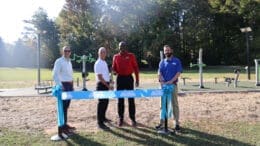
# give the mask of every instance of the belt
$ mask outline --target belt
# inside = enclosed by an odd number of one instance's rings
[[[73,81],[65,81],[63,82],[62,80],[62,83],[73,83]]]
[[[118,76],[127,77],[132,76],[132,74],[126,75],[122,75],[118,74]]]
[[[102,84],[102,82],[100,81],[98,81],[97,84]],[[109,84],[111,82],[107,82],[107,81],[105,82]]]

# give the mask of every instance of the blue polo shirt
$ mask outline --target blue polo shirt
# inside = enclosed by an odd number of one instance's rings
[[[166,59],[162,60],[159,64],[159,70],[164,79],[165,83],[166,82],[170,80],[175,76],[177,72],[182,72],[182,67],[181,62],[178,58],[174,57],[172,57],[172,58],[168,60]],[[176,82],[173,83],[177,83],[178,79]]]

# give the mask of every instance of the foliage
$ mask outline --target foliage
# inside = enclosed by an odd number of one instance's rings
[[[197,61],[199,49],[203,48],[203,60],[206,65],[246,65],[245,34],[240,32],[240,28],[245,27],[251,27],[253,31],[249,33],[250,39],[249,44],[249,48],[251,52],[250,61],[253,65],[253,58],[260,58],[260,51],[259,47],[260,41],[260,13],[260,4],[259,0],[243,0],[239,1],[235,0],[157,0],[79,0],[66,0],[64,6],[55,22],[49,19],[46,12],[42,9],[38,10],[29,22],[34,27],[29,27],[28,31],[33,28],[40,32],[47,31],[42,36],[41,40],[42,44],[42,60],[48,60],[42,65],[51,67],[54,61],[59,55],[58,49],[65,45],[70,45],[74,54],[83,55],[92,54],[96,59],[98,47],[105,46],[108,50],[108,56],[107,61],[110,66],[113,54],[118,53],[118,43],[123,40],[127,42],[129,51],[136,54],[138,62],[141,66],[142,60],[146,60],[148,64],[147,67],[153,68],[157,68],[160,59],[159,52],[166,43],[174,49],[174,55],[180,58],[184,66]],[[74,63],[73,67],[80,68],[80,64]],[[28,43],[33,42],[32,37]],[[90,68],[94,64],[89,64]]]
[[[42,61],[45,61],[45,65],[44,66],[48,67],[52,67],[54,63],[54,60],[59,56],[59,52],[60,54],[58,43],[59,45],[59,38],[58,33],[59,35],[58,29],[53,20],[49,19],[47,14],[44,9],[40,8],[39,8],[32,17],[32,19],[26,21],[33,25],[31,26],[33,27],[29,27],[29,30],[33,30],[37,35],[37,39],[41,39],[37,41],[39,41],[41,49],[41,57],[43,58]]]

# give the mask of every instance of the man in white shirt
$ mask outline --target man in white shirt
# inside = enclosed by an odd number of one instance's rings
[[[70,59],[71,51],[70,47],[66,46],[65,45],[62,49],[62,57],[58,58],[55,62],[53,70],[53,79],[56,85],[61,85],[63,91],[73,91],[73,71],[71,61]],[[63,131],[65,134],[69,134],[73,131],[71,130],[75,130],[75,127],[72,127],[67,124],[67,114],[70,103],[70,100],[63,100],[64,119],[64,124],[62,127],[58,127],[58,132],[60,136]]]
[[[95,76],[97,85],[96,88],[97,91],[108,90],[114,90],[112,89],[114,88],[109,85],[110,81],[109,71],[108,66],[105,60],[107,52],[106,53],[106,48],[102,47],[98,49],[98,55],[99,57],[97,61],[95,62],[94,67]],[[99,99],[97,107],[97,120],[98,128],[102,129],[103,130],[109,130],[110,128],[105,125],[104,122],[106,122],[110,120],[106,119],[105,115],[108,105],[108,99]]]

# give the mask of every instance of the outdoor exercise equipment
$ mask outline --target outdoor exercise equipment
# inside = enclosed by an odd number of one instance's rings
[[[191,80],[191,78],[187,77],[182,77],[180,78],[184,81],[183,82],[184,87],[186,84],[186,79]]]
[[[229,87],[229,86],[232,82],[233,80],[234,82],[234,88],[238,87],[237,86],[238,81],[241,70],[242,69],[235,69],[234,71],[235,77],[234,78],[228,77],[224,77],[224,81],[226,82],[227,87]]]
[[[260,59],[256,59],[254,60],[255,62],[255,70],[256,82],[256,86],[260,86],[260,63],[259,65]]]
[[[234,78],[228,77],[224,77],[224,81],[225,81],[227,87],[229,87],[229,86],[232,82],[233,79],[234,81]]]
[[[235,75],[234,82],[234,87],[236,88],[237,87],[237,83],[238,81],[239,75],[241,71],[240,69],[235,69],[234,71]]]
[[[90,63],[95,62],[95,60],[90,53],[87,57],[86,55],[79,56],[75,54],[73,54],[73,58],[70,60],[75,61],[78,63],[81,63],[82,61],[82,73],[83,85],[83,89],[81,90],[86,91],[87,91],[86,84],[87,79],[85,78],[89,75],[88,74],[86,71],[86,62]]]
[[[190,63],[190,67],[198,66],[199,68],[199,80],[200,78],[199,83],[199,88],[204,88],[203,81],[203,67],[207,66],[203,63],[202,58],[202,54],[203,50],[201,49],[199,49],[199,55],[198,62],[199,63],[195,64]]]
[[[61,127],[63,127],[65,123],[64,122],[64,117],[63,104],[62,100],[67,100],[94,99],[108,99],[127,98],[133,98],[154,97],[161,97],[159,96],[167,97],[171,95],[166,95],[173,92],[171,91],[175,89],[173,85],[164,85],[163,84],[162,89],[146,89],[140,90],[142,89],[130,90],[123,90],[111,91],[113,90],[105,91],[76,91],[62,92],[62,87],[59,85],[55,86],[54,86],[52,91],[52,95],[56,97],[57,101],[57,116],[58,130],[58,134],[51,137],[51,140],[57,141],[58,140],[62,140],[62,137],[67,138],[65,134],[63,137]]]

